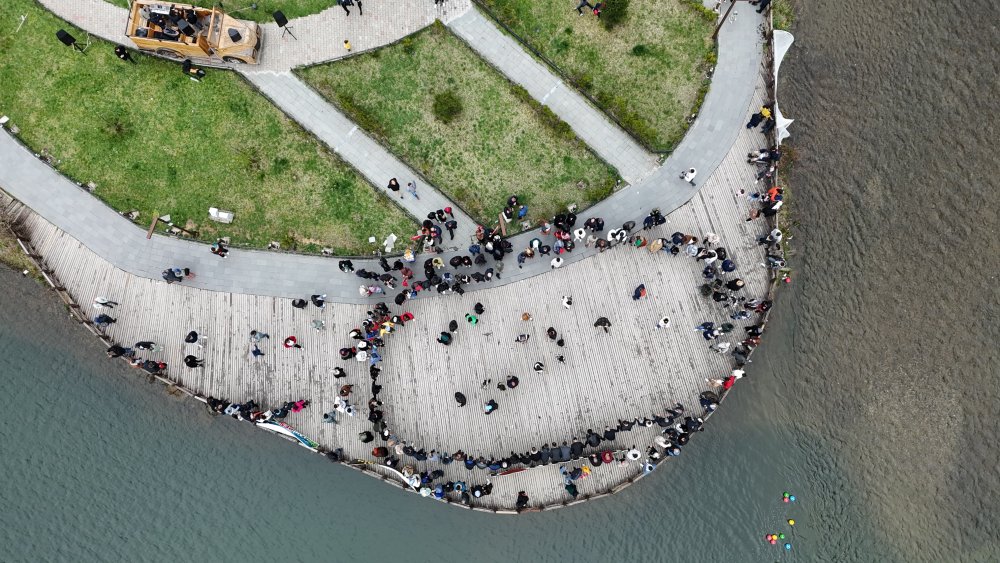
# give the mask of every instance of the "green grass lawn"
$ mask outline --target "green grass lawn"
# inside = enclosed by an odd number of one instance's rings
[[[532,221],[555,214],[572,202],[584,207],[609,195],[617,176],[614,170],[594,155],[552,111],[539,105],[523,90],[508,81],[438,23],[396,45],[334,63],[317,66],[300,71],[301,76],[340,107],[363,128],[383,142],[480,221],[493,224],[510,194],[516,194],[528,204]],[[433,110],[435,95],[453,93],[463,106],[460,114],[448,124],[436,118]]]
[[[711,39],[715,18],[684,0],[629,0],[625,20],[609,32],[588,10],[580,17],[575,10],[576,0],[484,0],[494,14],[517,34],[569,76],[577,86],[597,99],[602,106],[654,150],[670,150],[682,137],[687,128],[686,118],[702,100],[707,84],[704,79],[706,67],[714,63],[714,50]]]
[[[772,4],[772,16],[774,29],[783,30],[789,30],[792,26],[794,22],[794,8],[792,0],[775,0]]]
[[[154,214],[170,214],[175,223],[197,229],[203,239],[230,235],[234,243],[264,246],[272,240],[289,242],[292,236],[304,251],[328,247],[347,254],[369,250],[368,235],[381,239],[391,231],[401,236],[412,233],[416,226],[408,216],[232,72],[209,70],[206,80],[196,84],[183,75],[178,64],[137,55],[138,66],[118,61],[109,44],[96,40],[84,56],[58,43],[54,31],[63,27],[80,39],[83,35],[29,0],[2,0],[0,12],[0,111],[21,129],[20,137],[37,152],[45,149],[61,162],[57,168],[75,180],[97,183],[95,194],[117,210],[140,210],[139,222],[148,224]],[[230,226],[208,221],[207,209],[212,206],[236,212],[236,219]],[[19,14],[28,14],[28,20],[15,36]]]
[[[317,13],[331,7],[336,7],[343,16],[343,9],[336,6],[336,0],[231,0],[223,3],[226,12],[236,12],[232,15],[237,18],[265,23],[274,21],[272,15],[274,11],[281,10],[288,19],[292,19]],[[213,6],[213,1],[184,0],[183,3],[209,8]],[[105,0],[111,3],[125,8],[129,7],[129,0]],[[356,6],[350,8],[352,17],[358,15]],[[250,9],[251,4],[257,4],[257,9]]]

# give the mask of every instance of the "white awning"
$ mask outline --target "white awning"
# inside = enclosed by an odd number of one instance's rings
[[[793,35],[785,31],[779,30],[775,30],[773,34],[774,54],[774,65],[775,99],[774,110],[777,141],[780,145],[781,141],[791,135],[788,131],[788,126],[792,124],[794,120],[788,119],[783,116],[779,108],[777,101],[777,95],[778,73],[783,58],[794,41]]]

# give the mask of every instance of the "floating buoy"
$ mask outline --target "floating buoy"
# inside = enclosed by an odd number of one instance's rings
[[[790,498],[786,496],[787,497],[783,497],[782,501],[785,503],[789,503],[790,502]]]
[[[784,547],[786,550],[791,550],[792,546],[790,543],[786,543],[785,542]]]
[[[795,520],[793,519],[788,519],[787,522],[790,526],[794,526],[795,524]]]
[[[790,493],[786,492],[784,492],[783,491],[782,496],[786,498],[790,496]]]
[[[784,540],[785,538],[785,534],[783,533],[781,533],[778,535],[779,539]]]
[[[792,494],[789,498],[790,501],[792,502],[796,501],[796,497],[793,495]]]
[[[772,539],[768,542],[772,545],[776,545],[777,541],[773,539]]]

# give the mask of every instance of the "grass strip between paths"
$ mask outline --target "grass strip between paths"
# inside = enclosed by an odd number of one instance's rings
[[[477,219],[492,225],[510,195],[515,194],[529,206],[529,218],[534,224],[563,210],[572,202],[584,208],[610,195],[618,176],[613,169],[597,157],[553,112],[532,99],[524,89],[510,83],[442,25],[436,24],[394,45],[334,63],[315,66],[297,72],[364,129],[380,140]]]
[[[610,30],[586,8],[578,16],[576,0],[481,0],[498,19],[568,76],[577,87],[595,98],[602,107],[653,150],[671,151],[681,139],[689,126],[686,118],[700,106],[708,87],[707,68],[715,65],[715,53],[711,38],[716,15],[710,10],[703,9],[696,0],[610,0],[603,3],[606,11],[610,3],[626,3],[624,18]]]

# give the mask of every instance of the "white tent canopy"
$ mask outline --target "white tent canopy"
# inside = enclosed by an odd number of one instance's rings
[[[774,67],[775,97],[774,112],[776,123],[776,130],[777,140],[779,144],[791,134],[788,131],[788,127],[794,120],[788,119],[783,116],[778,106],[777,99],[777,94],[778,72],[782,61],[786,53],[794,41],[794,37],[786,31],[777,30],[773,32],[774,54]]]

